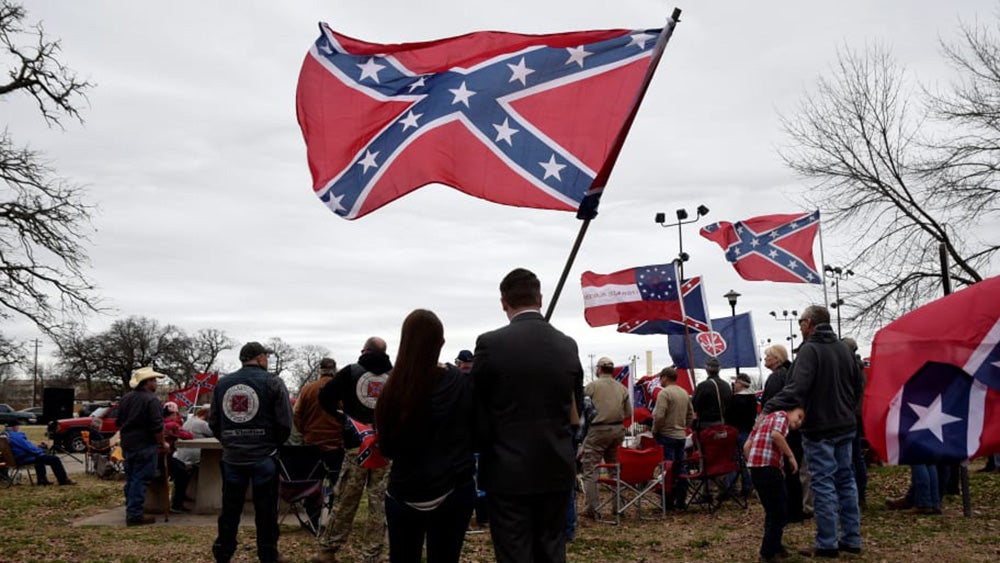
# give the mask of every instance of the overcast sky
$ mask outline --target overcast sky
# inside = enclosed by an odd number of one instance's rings
[[[585,0],[476,2],[445,0],[357,2],[309,1],[117,2],[28,0],[29,21],[43,20],[46,33],[63,41],[62,61],[96,85],[83,112],[85,125],[66,121],[66,130],[49,130],[28,101],[4,95],[0,107],[14,140],[43,151],[61,176],[88,187],[88,200],[96,205],[90,274],[112,314],[87,319],[90,332],[104,330],[115,319],[138,314],[188,329],[219,328],[240,342],[279,337],[294,345],[325,345],[341,365],[355,360],[365,337],[381,334],[395,353],[401,321],[413,308],[430,308],[442,318],[447,342],[441,359],[452,360],[460,348],[473,348],[476,335],[507,323],[499,304],[498,282],[512,267],[524,266],[541,277],[546,308],[580,224],[571,213],[500,207],[442,186],[428,186],[356,221],[337,218],[315,197],[294,109],[299,68],[323,21],[339,32],[373,42],[393,43],[429,40],[480,30],[544,33],[585,29],[661,27],[675,4],[649,0]],[[678,252],[677,230],[655,225],[654,213],[708,206],[709,217],[684,229],[687,275],[704,275],[712,316],[728,315],[727,290],[742,293],[736,310],[753,312],[758,340],[784,341],[790,327],[767,314],[823,301],[821,287],[740,280],[717,246],[697,235],[698,228],[711,222],[798,211],[805,184],[784,167],[776,150],[787,143],[778,115],[793,114],[801,96],[835,61],[837,50],[884,43],[920,81],[944,87],[953,78],[940,56],[939,39],[955,39],[958,22],[995,18],[995,0],[965,0],[949,3],[920,0],[813,2],[785,0],[760,3],[729,1],[680,3],[683,15],[659,67],[556,308],[552,323],[578,341],[584,365],[605,354],[622,364],[635,354],[645,374],[645,351],[652,351],[654,370],[669,364],[665,337],[617,334],[614,327],[590,328],[583,320],[580,274],[587,269],[601,273],[672,260]],[[843,264],[850,258],[841,233],[824,232],[827,264]],[[31,327],[14,319],[1,328],[9,337],[27,340],[40,335]],[[222,357],[230,367],[237,363],[234,349]],[[863,349],[869,347],[872,334],[860,334]],[[55,346],[43,339],[42,358]]]

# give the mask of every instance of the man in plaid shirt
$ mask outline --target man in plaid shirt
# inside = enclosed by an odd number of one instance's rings
[[[787,550],[782,544],[783,530],[787,522],[787,495],[783,472],[783,458],[787,458],[793,474],[798,471],[797,463],[785,437],[789,431],[800,428],[804,418],[804,411],[800,406],[787,411],[776,411],[766,415],[761,418],[745,444],[744,451],[753,484],[765,511],[764,533],[760,550],[761,561],[770,562],[787,555]]]

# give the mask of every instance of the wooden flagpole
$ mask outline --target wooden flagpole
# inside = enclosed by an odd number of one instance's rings
[[[631,109],[622,128],[619,132],[605,162],[592,183],[588,193],[598,198],[606,185],[618,156],[637,113],[638,109],[651,81],[666,46],[680,17],[681,9],[675,8],[662,31],[652,54],[650,64]],[[590,223],[596,213],[596,204],[591,217],[584,218],[577,236],[550,301],[545,316],[545,320],[550,320],[564,285]]]

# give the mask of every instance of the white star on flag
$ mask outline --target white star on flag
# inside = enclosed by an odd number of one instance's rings
[[[548,162],[542,162],[538,163],[545,169],[543,180],[547,179],[551,176],[554,176],[557,180],[561,181],[560,172],[567,165],[557,164],[555,160],[555,155],[553,154]]]
[[[637,45],[640,49],[645,50],[646,42],[656,38],[656,36],[650,34],[644,33],[639,33],[631,36],[632,41],[629,44],[629,46],[633,45]]]
[[[570,56],[565,64],[577,63],[582,68],[584,65],[584,59],[592,54],[586,51],[583,46],[567,48]]]
[[[410,127],[418,128],[417,120],[424,114],[415,114],[410,110],[405,117],[398,122],[403,125],[403,129],[404,131]]]
[[[415,81],[409,85],[409,92],[411,93],[417,88],[425,86],[425,76],[421,76]]]
[[[929,406],[923,406],[912,403],[908,403],[909,407],[916,413],[919,418],[910,428],[908,432],[913,432],[919,430],[929,430],[940,442],[944,442],[943,438],[942,427],[947,424],[961,421],[962,419],[943,412],[942,407],[942,396],[939,394]]]
[[[535,72],[534,70],[526,67],[524,58],[523,56],[517,65],[510,64],[506,64],[512,72],[512,75],[508,82],[520,81],[526,87],[526,79],[528,75]]]
[[[452,102],[452,105],[462,102],[467,107],[469,107],[469,98],[476,93],[467,89],[465,81],[463,81],[458,89],[448,89],[455,96]]]
[[[499,142],[504,139],[508,144],[512,146],[512,135],[518,132],[520,130],[509,127],[509,118],[506,118],[502,124],[493,124],[493,126],[497,131],[497,136],[494,142]]]
[[[371,78],[375,83],[379,83],[378,72],[385,68],[385,65],[380,65],[376,63],[374,57],[369,59],[366,63],[357,65],[361,70],[361,75],[359,80],[363,80],[366,78]]]
[[[375,161],[375,157],[379,154],[379,151],[374,152],[366,151],[365,155],[362,160],[357,163],[363,167],[363,172],[366,173],[370,167],[376,167],[378,166]]]

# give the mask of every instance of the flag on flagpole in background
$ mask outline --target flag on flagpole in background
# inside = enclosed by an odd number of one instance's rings
[[[617,381],[628,388],[630,385],[630,366],[626,364],[621,366],[614,366],[613,371],[613,376],[615,379]]]
[[[683,297],[684,321],[677,320],[633,319],[618,325],[618,332],[626,332],[636,334],[685,334],[685,324],[689,332],[702,332],[710,330],[708,311],[703,289],[702,278],[698,276],[684,281],[681,290]]]
[[[688,349],[684,335],[668,335],[669,354],[677,367],[688,369],[703,367],[709,356],[718,357],[722,368],[743,367],[754,367],[759,365],[752,320],[750,313],[742,313],[737,315],[724,317],[711,320],[713,330],[691,335],[691,350],[693,361],[688,356]]]
[[[429,183],[440,183],[492,202],[513,206],[576,211],[610,156],[637,100],[637,95],[652,63],[661,30],[607,30],[535,35],[494,32],[478,32],[434,41],[402,44],[375,44],[342,35],[321,22],[320,33],[303,62],[297,88],[297,117],[306,143],[314,193],[335,213],[347,219],[357,219]]]
[[[822,284],[822,277],[816,269],[812,251],[820,220],[819,210],[809,213],[768,215],[755,217],[734,223],[720,222],[703,227],[700,232],[701,236],[717,243],[725,252],[726,257],[743,279]]]
[[[684,313],[679,294],[677,269],[674,263],[626,269],[606,275],[586,271],[581,278],[586,320],[591,327],[622,323],[635,319],[683,320]]]
[[[962,461],[1000,451],[1000,276],[980,282],[914,310],[881,329],[874,338],[871,360],[871,373],[866,385],[863,405],[866,437],[882,458],[891,464],[913,464]]]
[[[178,406],[182,406],[189,408],[195,405],[201,389],[197,384],[193,383],[185,387],[168,393],[168,401],[174,401]]]
[[[204,394],[214,390],[219,378],[219,372],[214,372],[210,373],[198,373],[193,376],[193,381],[201,390],[198,394]]]

